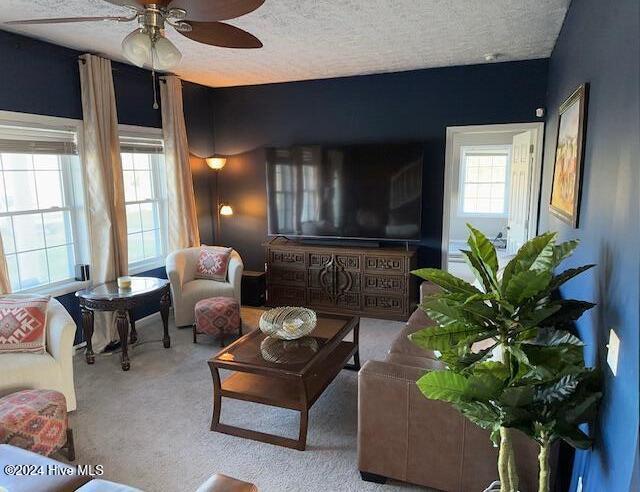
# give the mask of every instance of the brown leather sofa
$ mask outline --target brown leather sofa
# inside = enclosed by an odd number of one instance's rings
[[[79,474],[76,466],[66,464],[10,445],[0,444],[0,490],[12,492],[141,492],[140,490],[129,486],[93,477],[89,474]],[[198,488],[196,492],[259,492],[255,485],[216,473]]]
[[[427,370],[440,369],[442,365],[433,354],[418,347],[408,340],[407,335],[434,323],[418,308],[408,321],[406,326],[395,339],[384,361],[367,361],[359,372],[358,397],[358,466],[364,480],[382,483],[388,478],[404,481],[444,491],[479,492],[498,479],[497,464],[497,449],[492,446],[488,432],[473,424],[447,403],[427,399],[420,392],[415,383]],[[537,461],[538,445],[517,431],[514,440],[521,492],[533,492],[537,490]],[[421,298],[435,286],[425,282],[421,287]]]

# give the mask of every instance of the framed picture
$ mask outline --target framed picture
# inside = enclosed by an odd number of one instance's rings
[[[588,84],[582,84],[572,93],[560,107],[559,112],[558,130],[550,205],[550,210],[553,214],[574,227],[578,226],[584,148],[584,141],[586,125],[586,109],[588,88]]]

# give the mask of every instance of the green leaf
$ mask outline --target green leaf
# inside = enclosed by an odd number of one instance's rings
[[[496,431],[496,436],[498,440],[494,441],[494,444],[498,445],[499,439],[500,416],[497,410],[490,405],[482,402],[467,402],[463,403],[457,403],[456,408],[467,418],[472,422],[484,429],[491,431]]]
[[[516,305],[522,303],[524,300],[532,298],[546,290],[553,275],[548,271],[542,271],[528,270],[517,273],[511,277],[505,291],[505,295],[509,301]]]
[[[581,401],[576,403],[570,408],[563,410],[563,418],[567,423],[578,424],[592,421],[595,416],[595,412],[598,402],[602,396],[602,393],[598,392],[586,395]]]
[[[506,381],[510,376],[509,372],[507,368],[502,362],[494,361],[485,361],[474,366],[474,374],[489,374],[493,377],[498,379],[502,381]]]
[[[454,323],[443,326],[428,327],[413,333],[409,335],[409,339],[417,345],[425,349],[443,351],[448,350],[455,346],[462,340],[468,337],[469,335],[478,333],[479,328],[475,326],[471,326],[460,323]]]
[[[502,393],[500,400],[503,403],[511,407],[517,407],[530,405],[533,401],[534,395],[534,391],[532,386],[516,386],[506,388]]]
[[[430,371],[423,375],[416,383],[421,392],[428,398],[438,400],[457,403],[467,401],[468,399],[468,382],[465,376],[446,370],[444,371]]]
[[[536,389],[534,401],[538,403],[543,403],[548,405],[555,404],[568,400],[575,391],[578,386],[579,380],[574,376],[566,376],[561,378],[557,381],[550,384],[543,385],[539,385]]]
[[[541,270],[552,271],[554,264],[554,249],[556,233],[546,233],[532,239],[523,245],[518,251],[515,257],[511,259],[505,268],[502,279],[502,283],[503,291],[509,283],[512,276],[520,272],[530,270]]]
[[[464,257],[465,261],[478,281],[483,285],[487,293],[493,291],[493,285],[491,277],[487,274],[482,265],[479,259],[475,256],[468,250],[460,250],[460,252]]]
[[[456,324],[464,322],[464,318],[460,311],[455,307],[454,303],[442,298],[430,298],[423,302],[420,306],[431,319],[441,326],[447,326],[452,324]]]
[[[554,276],[548,288],[552,291],[569,280],[578,275],[586,271],[595,266],[594,264],[589,264],[576,268],[574,268],[563,271],[560,275]]]
[[[553,305],[559,305],[560,309],[553,315],[547,318],[544,324],[548,326],[554,326],[575,321],[581,317],[584,312],[594,307],[596,305],[587,301],[569,300],[561,300],[559,301],[554,301]]]
[[[472,252],[480,261],[486,273],[494,280],[498,269],[498,262],[495,247],[487,238],[485,235],[468,223],[466,225],[470,232],[470,234],[467,242]]]
[[[562,438],[566,442],[572,446],[579,449],[587,449],[591,447],[592,441],[586,434],[576,427],[565,427],[556,429],[555,434]]]
[[[525,330],[531,328],[539,326],[540,323],[548,318],[557,312],[562,307],[559,305],[548,305],[543,307],[527,313],[522,314],[521,317],[520,322]]]
[[[565,259],[570,256],[579,244],[579,240],[575,239],[577,240],[572,240],[562,243],[555,245],[553,249],[554,264],[557,266]]]
[[[469,295],[482,294],[482,292],[472,285],[461,279],[443,270],[432,268],[422,268],[411,272],[412,274],[429,281],[441,287],[449,292]]]
[[[468,380],[469,387],[468,389],[469,397],[474,400],[485,401],[494,400],[498,398],[503,390],[504,381],[488,372],[482,372],[472,375]]]
[[[527,342],[534,345],[547,346],[572,345],[579,346],[583,346],[584,344],[579,338],[565,330],[546,329],[539,332],[536,338]]]

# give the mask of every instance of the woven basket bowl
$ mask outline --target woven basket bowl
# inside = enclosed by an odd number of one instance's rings
[[[301,307],[293,307],[286,306],[274,308],[263,313],[259,321],[259,328],[266,334],[273,337],[285,340],[292,340],[300,338],[307,335],[315,328],[317,320],[315,312],[309,309]]]

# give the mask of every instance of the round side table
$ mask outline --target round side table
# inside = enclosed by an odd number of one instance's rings
[[[87,364],[92,364],[96,361],[92,346],[92,338],[94,330],[94,311],[116,311],[116,323],[122,347],[121,364],[122,370],[127,371],[131,367],[128,353],[129,333],[129,322],[131,325],[130,342],[134,343],[138,340],[132,310],[140,303],[144,302],[151,295],[160,293],[160,311],[163,323],[163,344],[165,348],[170,348],[170,338],[168,332],[168,318],[170,302],[170,288],[168,280],[150,277],[131,277],[132,283],[130,288],[124,289],[119,288],[116,282],[109,282],[76,292],[81,309],[84,335],[86,342],[86,349],[85,356]]]

